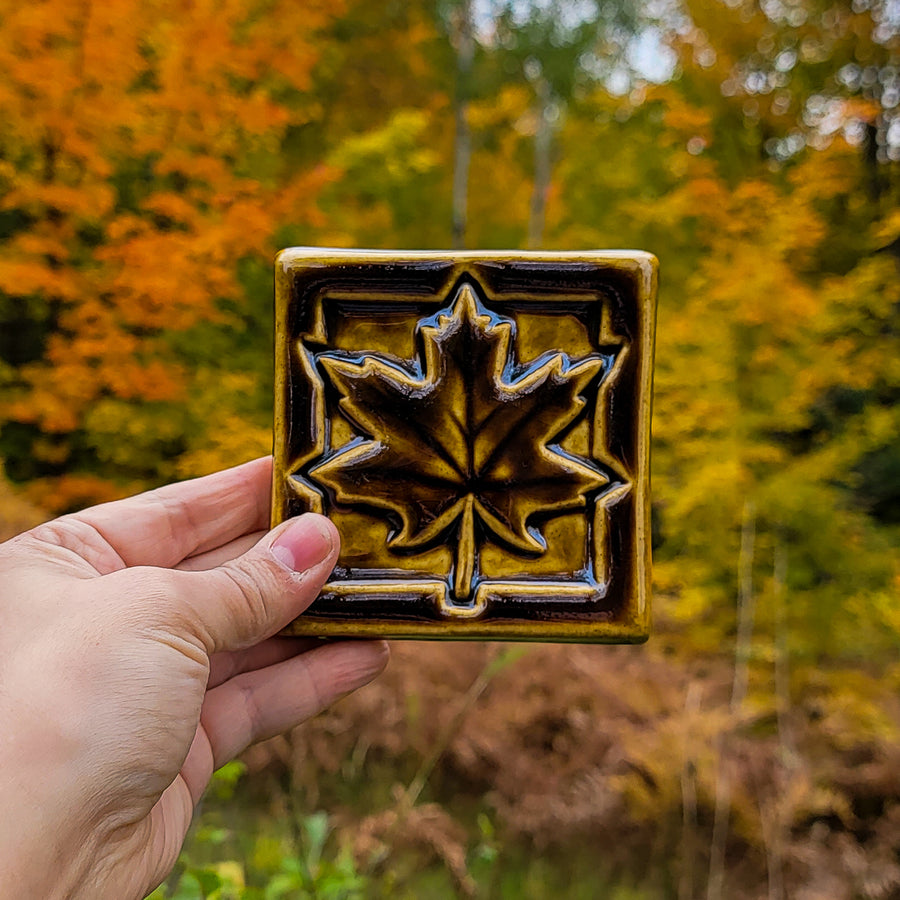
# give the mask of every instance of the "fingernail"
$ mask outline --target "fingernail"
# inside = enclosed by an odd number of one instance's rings
[[[270,544],[270,552],[285,567],[295,572],[302,572],[320,563],[330,555],[334,547],[334,542],[332,528],[324,518],[314,515],[304,515],[293,522]]]

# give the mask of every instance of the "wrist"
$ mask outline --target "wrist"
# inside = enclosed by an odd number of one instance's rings
[[[8,803],[0,790],[0,900],[18,900],[25,897],[47,900],[138,900],[145,895],[141,890],[127,891],[115,883],[115,840],[101,840],[102,829],[93,828],[78,817],[54,821],[55,815],[40,815],[22,816],[22,803]]]
[[[77,896],[91,868],[91,861],[98,849],[95,831],[91,826],[91,803],[83,788],[86,780],[78,775],[83,769],[77,738],[61,726],[61,720],[36,697],[36,702],[12,715],[6,710],[2,718],[15,723],[0,738],[0,897],[71,898]]]
[[[68,900],[76,895],[86,879],[90,854],[85,851],[88,840],[82,840],[80,847],[67,835],[43,817],[33,816],[23,818],[21,804],[17,804],[13,809],[0,798],[0,815],[3,823],[0,827],[0,897],[39,897],[48,900]]]

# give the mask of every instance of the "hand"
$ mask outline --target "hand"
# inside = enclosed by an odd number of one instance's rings
[[[272,461],[261,461],[54,520],[0,546],[0,895],[22,897],[141,898],[151,891],[174,866],[196,805],[215,770],[252,743],[291,728],[377,675],[387,662],[387,646],[380,642],[334,642],[272,637],[313,601],[337,559],[339,539],[335,527],[322,516],[304,515],[266,533]]]

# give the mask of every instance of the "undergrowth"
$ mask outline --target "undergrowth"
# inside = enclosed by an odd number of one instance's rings
[[[896,672],[793,667],[787,708],[777,702],[764,653],[752,662],[745,702],[731,709],[733,665],[727,657],[695,661],[677,652],[677,635],[662,636],[644,648],[536,646],[510,653],[501,645],[396,644],[392,664],[381,680],[299,729],[249,751],[242,764],[219,775],[175,874],[154,898],[268,900],[272,898],[596,898],[611,900],[690,900],[709,896],[712,850],[719,841],[724,862],[720,897],[736,900],[764,897],[842,900],[888,900],[900,891],[900,760]]]

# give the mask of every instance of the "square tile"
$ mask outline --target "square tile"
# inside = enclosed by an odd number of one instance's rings
[[[657,265],[652,255],[632,251],[579,253],[358,251],[299,248],[282,251],[276,262],[276,386],[273,524],[310,509],[332,517],[342,536],[342,553],[332,577],[310,609],[289,628],[290,633],[311,635],[639,642],[647,638],[649,623],[649,430]]]

